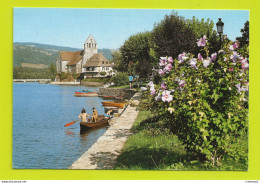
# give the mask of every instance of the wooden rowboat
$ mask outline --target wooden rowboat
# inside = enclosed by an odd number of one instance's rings
[[[103,106],[111,106],[120,108],[124,108],[125,104],[126,103],[121,102],[109,101],[104,101],[102,102]]]
[[[104,118],[106,117],[103,115],[99,115],[97,121],[98,122],[91,122],[91,118],[88,119],[87,122],[80,122],[80,125],[81,131],[84,130],[86,130],[90,128],[101,127],[99,126],[107,125],[108,123],[108,118]]]
[[[116,97],[112,96],[103,96],[103,99],[106,100],[114,99]]]
[[[99,95],[97,93],[93,92],[89,92],[87,93],[75,93],[75,95],[73,96],[80,97],[96,97]]]

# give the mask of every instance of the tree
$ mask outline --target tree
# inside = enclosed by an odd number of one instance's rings
[[[149,44],[151,33],[149,32],[143,32],[145,33],[140,33],[130,36],[128,40],[126,40],[123,46],[121,46],[120,50],[122,61],[122,65],[123,63],[127,67],[129,74],[135,74],[139,75],[140,78],[146,78],[151,74],[152,70],[152,66],[150,56],[150,42]]]
[[[240,47],[244,47],[244,45],[249,45],[249,21],[246,21],[244,25],[244,27],[245,28],[241,29],[242,36],[241,37],[237,37],[236,40],[239,41],[240,45]]]
[[[155,25],[151,35],[152,47],[152,49],[156,52],[157,56],[157,58],[161,56],[167,56],[171,55],[175,59],[180,53],[189,51],[194,52],[196,48],[196,35],[193,30],[186,25],[185,26],[185,21],[183,17],[177,16],[177,14],[172,14],[170,15],[166,15],[164,19],[159,24]]]
[[[127,65],[123,63],[122,58],[122,56],[119,50],[117,50],[113,52],[112,55],[112,60],[110,61],[112,65],[113,69],[121,72],[127,72]]]

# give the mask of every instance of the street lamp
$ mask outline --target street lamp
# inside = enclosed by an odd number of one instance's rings
[[[221,47],[221,43],[222,39],[221,36],[223,33],[224,24],[221,20],[221,18],[218,19],[220,20],[216,23],[217,29],[217,31],[220,37],[220,45]]]

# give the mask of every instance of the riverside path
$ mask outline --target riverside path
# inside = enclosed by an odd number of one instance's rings
[[[138,112],[134,106],[128,105],[124,112],[116,119],[111,127],[109,127],[107,131],[98,139],[96,143],[92,145],[90,149],[86,152],[76,161],[68,169],[113,169],[116,162],[117,158],[120,154],[123,147],[127,139],[131,134],[130,130],[132,126],[136,119]],[[142,93],[136,93],[129,102],[138,105],[139,101],[138,100],[141,94]]]

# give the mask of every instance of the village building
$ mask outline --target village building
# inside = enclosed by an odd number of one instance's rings
[[[87,39],[84,44],[84,50],[76,51],[77,52],[64,51],[60,51],[56,61],[57,74],[58,72],[59,74],[63,72],[65,73],[80,74],[85,78],[90,76],[93,77],[105,77],[114,75],[114,73],[111,65],[107,59],[100,53],[98,53],[97,44],[95,40],[91,34]]]

